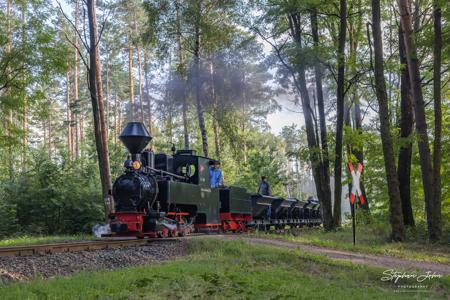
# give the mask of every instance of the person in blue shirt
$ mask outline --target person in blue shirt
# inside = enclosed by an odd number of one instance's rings
[[[220,163],[219,161],[215,161],[213,167],[210,168],[210,182],[211,188],[216,188],[223,185],[223,178],[222,171],[220,167]]]

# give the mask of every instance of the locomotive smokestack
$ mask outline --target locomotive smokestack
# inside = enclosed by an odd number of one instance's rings
[[[139,122],[129,122],[123,130],[119,137],[119,138],[131,154],[133,158],[138,156],[143,150],[152,139],[144,124]]]

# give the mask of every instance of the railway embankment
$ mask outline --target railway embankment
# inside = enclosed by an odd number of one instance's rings
[[[153,241],[149,243],[134,244],[129,246],[123,245],[119,247],[97,248],[92,247],[88,250],[79,249],[76,251],[36,252],[36,254],[18,256],[16,255],[0,256],[0,285],[16,281],[26,281],[38,278],[45,279],[70,275],[83,271],[87,271],[112,270],[127,267],[145,265],[171,260],[186,254],[186,240],[174,239],[167,241]],[[72,247],[76,246],[80,247],[81,242],[76,243],[71,243]],[[86,242],[86,244],[94,244],[91,242]],[[44,247],[50,248],[50,244]],[[66,247],[70,247],[68,242]]]

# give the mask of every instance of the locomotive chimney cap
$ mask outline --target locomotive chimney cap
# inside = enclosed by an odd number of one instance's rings
[[[148,131],[143,123],[139,122],[129,122],[125,127],[119,137],[119,138],[131,154],[137,154],[142,152],[142,151],[152,139],[152,138]]]

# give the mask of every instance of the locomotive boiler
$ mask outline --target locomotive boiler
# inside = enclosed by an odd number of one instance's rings
[[[144,150],[152,138],[143,123],[131,122],[126,125],[119,138],[130,153],[124,164],[124,173],[115,180],[113,187],[113,196],[115,203],[115,212],[111,214],[110,226],[112,235],[119,236],[154,237],[181,236],[194,232],[221,232],[225,231],[238,232],[247,231],[261,225],[265,228],[274,225],[278,228],[282,226],[300,226],[305,225],[316,226],[321,224],[320,207],[318,202],[304,201],[252,194],[242,187],[228,187],[210,188],[209,170],[216,160],[199,155],[193,150],[179,150],[173,149],[172,154],[161,153],[155,154],[150,150]]]

